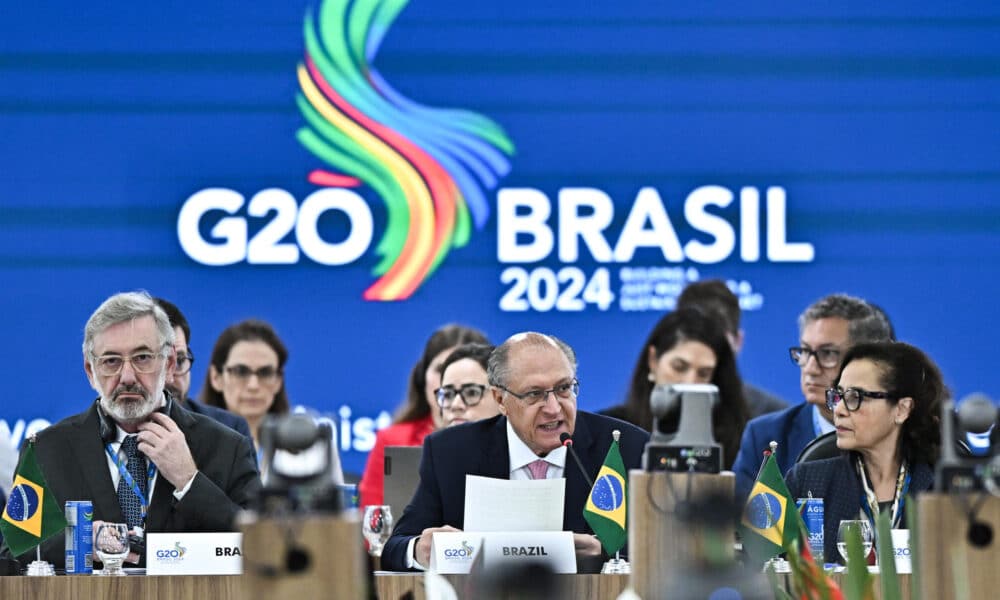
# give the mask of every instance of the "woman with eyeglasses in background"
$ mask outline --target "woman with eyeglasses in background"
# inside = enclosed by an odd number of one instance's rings
[[[225,409],[244,417],[249,424],[255,447],[260,448],[259,431],[266,414],[288,414],[290,407],[283,380],[284,368],[288,358],[288,351],[270,324],[260,320],[250,319],[230,326],[221,333],[212,351],[209,368],[198,399],[205,404]]]
[[[488,360],[494,346],[483,344],[466,344],[453,351],[441,365],[441,386],[435,392],[445,427],[497,416],[499,408],[490,391],[487,376]]]
[[[839,555],[836,548],[838,527],[841,520],[863,519],[869,521],[875,531],[875,519],[879,512],[888,512],[894,529],[906,529],[907,495],[929,490],[934,483],[933,466],[938,458],[940,443],[939,416],[941,403],[947,393],[939,368],[920,350],[902,342],[861,343],[847,351],[839,375],[827,393],[827,406],[833,411],[838,447],[843,453],[838,457],[796,464],[785,478],[793,498],[815,497],[824,499],[824,554],[828,561]]]
[[[427,435],[444,426],[435,392],[440,386],[440,367],[447,356],[459,346],[470,343],[490,343],[485,335],[476,329],[456,324],[448,324],[437,329],[426,342],[422,354],[410,372],[405,402],[397,412],[393,424],[376,432],[375,443],[368,457],[363,475],[358,485],[361,506],[384,504],[384,455],[386,446],[420,446]]]

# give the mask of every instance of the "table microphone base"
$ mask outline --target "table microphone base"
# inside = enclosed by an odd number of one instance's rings
[[[631,574],[631,567],[627,560],[619,558],[612,558],[603,565],[601,572],[603,574]]]

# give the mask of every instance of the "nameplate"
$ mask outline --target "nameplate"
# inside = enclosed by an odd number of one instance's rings
[[[242,574],[242,533],[147,533],[146,538],[146,574],[151,575],[237,575]]]
[[[533,531],[529,532],[439,532],[433,534],[432,541],[430,570],[444,574],[461,574],[470,573],[473,563],[481,561],[484,569],[493,569],[506,564],[543,563],[557,573],[576,573],[576,558],[572,532]]]
[[[901,529],[891,529],[891,536],[893,550],[895,567],[897,574],[912,574],[912,563],[910,543],[910,531]]]

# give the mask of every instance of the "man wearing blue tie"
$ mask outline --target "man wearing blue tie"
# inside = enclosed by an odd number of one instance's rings
[[[83,347],[84,371],[100,398],[81,413],[65,419],[39,432],[35,445],[35,457],[60,507],[68,500],[92,500],[94,521],[127,523],[132,531],[150,532],[233,531],[235,514],[257,497],[260,486],[251,445],[245,437],[211,419],[187,411],[164,394],[165,381],[172,376],[175,365],[174,334],[167,316],[145,292],[121,293],[106,300],[86,323]],[[42,558],[60,568],[64,564],[65,536],[54,536],[42,544]],[[33,559],[33,551],[21,556],[23,563]],[[140,555],[139,566],[145,565],[145,557]]]
[[[559,435],[567,433],[573,436],[574,446],[591,480],[598,473],[612,441],[612,430],[620,430],[620,449],[626,468],[639,468],[648,433],[620,420],[576,410],[579,387],[574,350],[556,337],[538,333],[520,333],[508,339],[494,350],[488,362],[488,378],[501,414],[489,419],[460,425],[436,432],[424,440],[420,484],[382,552],[382,567],[391,570],[422,569],[429,565],[431,537],[434,532],[461,530],[464,522],[465,483],[466,474],[506,479],[566,478],[563,530],[573,531],[578,556],[598,556],[602,551],[582,512],[591,488],[575,464],[569,464]]]

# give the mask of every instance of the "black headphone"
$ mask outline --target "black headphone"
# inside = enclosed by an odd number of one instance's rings
[[[95,402],[98,415],[99,425],[99,432],[102,442],[106,444],[114,442],[117,437],[117,424],[103,409],[101,405],[101,400],[99,397]],[[173,399],[170,394],[165,391],[166,401],[164,405],[158,408],[156,412],[160,412],[168,416],[172,406]]]

